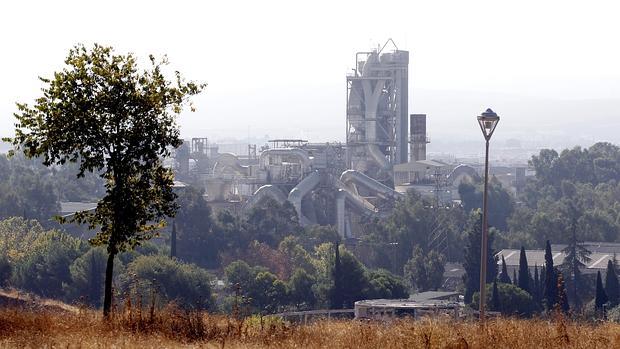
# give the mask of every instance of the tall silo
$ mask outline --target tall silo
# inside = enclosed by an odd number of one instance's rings
[[[392,165],[407,162],[408,158],[408,74],[409,52],[398,49],[391,39],[383,47],[367,52],[356,52],[356,62],[354,72],[347,76],[347,115],[346,119],[347,165],[352,169],[360,171],[378,180],[386,180],[392,177]],[[389,53],[386,49],[387,44],[391,42],[395,48]]]

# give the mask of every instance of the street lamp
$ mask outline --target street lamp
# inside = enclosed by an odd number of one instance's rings
[[[480,270],[480,290],[479,311],[480,321],[484,323],[485,315],[486,285],[488,238],[488,229],[487,214],[488,204],[487,200],[488,188],[489,162],[489,141],[500,119],[498,115],[489,108],[487,110],[477,117],[478,122],[486,142],[485,163],[484,185],[483,200],[482,235]]]

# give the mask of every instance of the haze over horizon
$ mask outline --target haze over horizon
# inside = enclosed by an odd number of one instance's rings
[[[117,1],[99,2],[60,1],[54,2],[20,1],[0,4],[0,29],[3,33],[3,54],[0,58],[0,92],[1,136],[11,136],[16,101],[32,103],[39,94],[40,83],[36,76],[48,76],[61,69],[68,50],[77,43],[111,45],[120,53],[132,52],[140,57],[168,55],[172,68],[180,71],[188,78],[209,83],[205,92],[195,100],[196,113],[186,112],[179,118],[183,137],[208,137],[215,140],[273,137],[303,138],[313,141],[345,140],[345,75],[353,68],[355,52],[368,50],[392,37],[400,49],[410,51],[410,89],[409,112],[428,114],[429,152],[451,151],[464,143],[482,140],[474,118],[489,106],[503,118],[493,139],[499,146],[515,139],[526,147],[561,147],[605,141],[620,143],[617,132],[620,122],[620,47],[615,44],[620,25],[616,18],[619,6],[611,1],[576,2],[570,1],[525,1],[508,4],[491,1],[457,2],[395,2],[387,6],[368,1],[295,3],[288,1],[195,3],[187,1],[138,3]]]

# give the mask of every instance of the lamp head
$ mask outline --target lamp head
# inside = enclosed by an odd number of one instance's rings
[[[485,140],[489,141],[500,119],[498,115],[489,108],[487,110],[477,117],[478,122],[485,138]]]

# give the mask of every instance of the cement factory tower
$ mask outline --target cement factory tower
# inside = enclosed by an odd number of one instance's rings
[[[347,103],[346,130],[347,164],[351,169],[360,171],[377,180],[385,181],[392,177],[392,165],[408,162],[408,74],[409,52],[398,49],[393,41],[389,39],[384,46],[373,51],[356,53],[356,62],[354,73],[347,77]],[[390,52],[386,52],[386,46],[391,43],[395,48]]]

